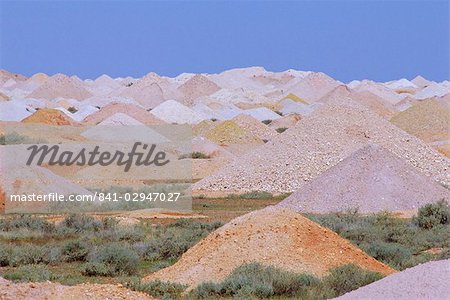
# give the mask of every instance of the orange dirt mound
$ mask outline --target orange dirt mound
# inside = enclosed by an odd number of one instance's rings
[[[42,108],[23,120],[21,121],[24,123],[37,123],[51,125],[73,125],[76,123],[72,120],[62,112],[58,110],[54,109]]]
[[[208,236],[186,252],[176,264],[148,276],[145,280],[160,280],[187,284],[192,288],[205,281],[219,282],[227,276],[237,267],[245,263],[258,262],[298,273],[306,273],[321,277],[327,274],[330,269],[343,265],[352,263],[366,269],[387,275],[396,271],[371,257],[355,246],[332,231],[321,226],[292,211],[271,206],[264,209],[252,212],[231,221]]]

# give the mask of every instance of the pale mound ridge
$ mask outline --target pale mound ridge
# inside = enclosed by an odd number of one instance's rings
[[[279,111],[283,113],[285,115],[292,113],[296,113],[302,115],[302,116],[306,116],[310,114],[314,111],[314,108],[311,106],[300,102],[296,102],[290,99],[286,99],[279,102],[280,107]]]
[[[248,109],[242,111],[242,114],[248,115],[260,121],[269,120],[279,119],[281,115],[279,115],[273,111],[265,107],[260,107],[256,108]]]
[[[302,78],[297,78],[289,82],[285,87],[287,95],[291,93],[296,95],[305,101],[311,103],[317,101],[335,88],[340,85],[340,83],[323,73],[311,73]]]
[[[288,95],[281,99],[282,100],[289,99],[294,101],[300,103],[307,105],[310,103],[308,103],[304,100],[296,95],[291,93],[288,94]]]
[[[272,121],[268,126],[275,129],[280,128],[290,128],[295,126],[302,118],[300,114],[292,113]]]
[[[133,99],[146,108],[153,108],[160,104],[168,99],[175,99],[180,98],[181,95],[179,93],[176,89],[176,85],[165,78],[161,77],[155,73],[150,73],[140,79],[135,83],[123,90],[120,94],[120,96],[132,98]]]
[[[421,172],[441,182],[448,182],[447,174],[449,169],[449,160],[442,156],[422,141],[408,134],[350,99],[333,99],[327,104],[320,107],[311,115],[302,119],[298,125],[288,130],[252,152],[237,159],[215,174],[194,184],[194,190],[210,191],[241,192],[257,190],[271,192],[293,192],[302,186],[305,181],[311,180],[355,151],[370,143],[379,144],[396,155],[406,160]]]
[[[414,98],[418,100],[422,100],[430,98],[437,96],[438,97],[442,97],[447,94],[450,93],[450,87],[443,85],[445,84],[440,84],[432,82],[431,84],[430,84],[419,92],[414,95]]]
[[[277,132],[253,117],[249,115],[240,114],[232,119],[231,121],[235,122],[237,125],[245,129],[253,134],[263,140],[269,140],[277,136]]]
[[[111,116],[117,113],[123,113],[144,124],[149,125],[158,125],[165,124],[165,122],[159,119],[149,112],[143,108],[133,104],[119,103],[112,103],[102,108],[98,111],[86,117],[84,120],[85,123],[94,125],[99,123]]]
[[[200,152],[205,154],[211,157],[220,157],[231,158],[235,156],[220,146],[204,137],[199,136],[192,138],[192,152]]]
[[[372,111],[379,115],[383,117],[391,117],[396,111],[395,107],[378,96],[369,91],[361,91],[359,92],[351,92],[349,95],[350,98],[367,107]]]
[[[418,137],[428,142],[433,142],[437,140],[450,140],[450,107],[445,105],[437,100],[431,99],[417,104],[394,116],[391,120],[392,123],[409,133]]]
[[[401,79],[392,81],[385,83],[385,86],[390,89],[392,90],[399,91],[413,91],[417,89],[419,87],[412,82],[404,78]]]
[[[413,80],[410,81],[418,87],[423,88],[431,84],[431,81],[430,81],[419,75],[420,76],[416,76]]]
[[[400,95],[388,88],[382,84],[367,80],[363,80],[355,89],[354,87],[354,91],[361,92],[367,91],[377,96],[385,102],[390,105],[394,105],[400,101],[406,96],[404,95]]]
[[[37,283],[14,283],[0,277],[0,299],[7,300],[25,299],[44,300],[73,300],[71,299],[84,300],[100,299],[119,300],[126,299],[133,300],[137,300],[141,299],[148,300],[154,299],[146,294],[129,290],[120,285],[104,284],[81,284],[73,286],[67,286],[56,283],[47,282]]]
[[[215,83],[203,75],[199,74],[196,74],[185,82],[177,89],[184,95],[184,99],[185,103],[189,105],[193,104],[193,100],[200,97],[204,96],[208,96],[220,90],[220,87]]]
[[[205,132],[204,136],[210,140],[219,144],[261,144],[264,142],[254,134],[248,130],[238,125],[234,121],[228,120],[230,121],[224,121],[211,129]]]
[[[60,97],[77,99],[78,100],[84,100],[92,96],[93,96],[90,92],[83,87],[83,83],[80,81],[62,74],[58,74],[48,78],[42,85],[37,88],[31,93],[27,96],[30,98],[44,99],[51,100]]]
[[[158,132],[133,118],[123,113],[117,113],[102,121],[97,125],[86,130],[80,135],[94,141],[119,142],[134,142],[139,141],[145,143],[156,143],[156,144],[168,142],[169,140]],[[130,134],[130,129],[134,133]]]
[[[50,125],[73,125],[77,123],[60,110],[47,108],[41,108],[26,118],[21,121],[24,123],[36,123]]]
[[[260,104],[273,102],[270,98],[264,96],[255,90],[242,88],[238,88],[236,89],[222,89],[212,94],[207,98],[203,99],[199,99],[199,100],[207,103],[211,102],[215,102],[225,104],[248,103],[256,103]]]
[[[200,114],[188,107],[174,100],[168,100],[160,104],[150,111],[151,114],[160,119],[168,123],[187,124],[196,124],[204,120],[204,116]]]
[[[11,72],[1,69],[0,72],[0,85],[4,85],[7,81],[12,80],[15,82],[24,81],[27,79],[26,77],[20,74],[11,73]]]
[[[224,120],[224,116],[223,116],[219,113],[215,111],[204,103],[196,103],[191,109],[198,113],[199,114],[205,116],[207,120],[208,119]]]
[[[0,121],[20,121],[29,116],[35,111],[31,108],[27,105],[23,103],[19,103],[19,101],[13,100],[14,101],[10,101],[0,102]]]
[[[293,194],[277,205],[300,212],[311,212],[318,213],[341,212],[357,208],[359,212],[366,213],[385,211],[406,211],[415,210],[426,204],[433,203],[443,199],[450,201],[450,191],[428,177],[421,174],[409,164],[378,145],[369,145],[352,154],[341,162],[327,170],[312,181],[306,184]]]
[[[11,98],[10,97],[0,91],[0,101],[7,101]]]
[[[334,299],[345,300],[354,300],[395,299],[401,300],[424,299],[449,299],[450,283],[450,259],[447,260],[433,261],[422,264],[388,276],[380,280],[343,295],[343,296]]]
[[[327,274],[330,269],[343,265],[352,263],[369,270],[379,272],[386,275],[396,271],[370,257],[352,244],[335,233],[290,210],[270,206],[264,209],[252,212],[234,219],[209,235],[186,252],[176,264],[148,276],[144,280],[160,280],[185,284],[192,288],[203,282],[207,281],[220,282],[236,268],[246,263],[257,262],[297,273],[306,273],[321,277]]]

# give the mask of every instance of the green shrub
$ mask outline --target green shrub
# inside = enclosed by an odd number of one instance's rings
[[[274,112],[281,116],[283,116],[283,113],[280,111],[276,111]]]
[[[411,257],[412,255],[411,251],[407,248],[399,244],[395,243],[376,242],[371,244],[366,248],[364,246],[363,249],[370,255],[376,259],[381,261],[394,267],[398,267],[402,265],[403,262]]]
[[[46,143],[48,142],[42,139],[36,139],[21,135],[15,132],[11,132],[0,136],[0,145],[4,145],[23,144],[39,144]]]
[[[271,120],[263,120],[262,123],[268,125],[273,121]]]
[[[41,218],[33,216],[27,215],[22,214],[22,215],[10,217],[4,219],[0,219],[0,231],[14,231],[20,229],[26,229],[43,232],[50,232],[54,231],[55,227],[54,225]]]
[[[191,152],[193,153],[185,154],[182,155],[178,158],[181,159],[191,158],[194,159],[210,159],[210,156],[201,152]]]
[[[49,281],[53,279],[54,277],[50,271],[46,267],[38,265],[29,265],[25,266],[21,266],[17,268],[12,271],[7,272],[4,274],[4,278],[12,281],[27,282],[40,282]]]
[[[10,262],[9,262],[11,266],[19,266],[33,264],[48,263],[46,247],[42,246],[39,246],[31,244],[26,244],[19,246],[15,246],[11,255]]]
[[[282,133],[288,129],[287,127],[279,127],[281,128],[277,128],[276,130],[278,133]]]
[[[416,218],[416,222],[419,227],[425,229],[430,229],[438,225],[444,225],[449,224],[450,220],[450,208],[448,202],[444,200],[442,200],[434,204],[428,204],[424,206],[419,209],[418,214]]]
[[[130,289],[148,294],[153,297],[167,299],[176,299],[181,298],[182,294],[187,287],[187,286],[175,283],[164,282],[157,280],[156,281],[144,282],[136,281],[128,283],[127,285]]]
[[[4,245],[0,244],[0,267],[10,266],[8,265],[10,265],[13,252],[13,248],[12,247],[8,245]]]
[[[85,261],[89,252],[89,249],[87,244],[81,241],[77,240],[75,241],[70,241],[64,244],[61,249],[61,256],[62,254],[64,260],[69,262],[78,261]]]
[[[72,229],[79,233],[81,232],[90,231],[99,231],[102,227],[102,222],[93,218],[93,217],[88,215],[82,214],[71,214],[62,221],[61,225],[68,228]]]
[[[102,246],[95,249],[88,255],[88,263],[84,265],[83,273],[90,276],[96,275],[103,276],[126,275],[132,275],[136,273],[138,269],[140,260],[138,255],[132,248],[127,245],[115,244],[109,244]]]
[[[78,111],[75,107],[71,106],[73,107],[69,107],[68,110],[70,113],[76,113]]]
[[[225,280],[220,283],[205,282],[192,291],[193,296],[197,298],[208,299],[214,297],[254,297],[258,298],[281,297],[294,297],[306,292],[306,288],[320,284],[320,280],[310,275],[301,274],[297,274],[279,269],[269,266],[264,266],[258,263],[250,263],[236,268]]]
[[[339,296],[346,293],[371,283],[380,279],[383,277],[381,274],[375,272],[364,270],[359,267],[352,264],[349,264],[330,270],[330,274],[324,278],[324,284],[327,288],[331,289],[335,292],[335,296]]]

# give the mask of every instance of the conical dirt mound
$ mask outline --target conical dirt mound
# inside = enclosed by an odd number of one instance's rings
[[[369,270],[379,272],[386,275],[396,271],[372,258],[346,240],[330,230],[326,229],[293,211],[271,206],[264,209],[252,212],[234,219],[208,236],[186,252],[176,264],[148,276],[145,280],[152,280],[159,279],[165,281],[178,282],[193,287],[205,281],[221,281],[237,267],[245,263],[256,262],[299,273],[309,273],[320,277],[326,275],[330,269],[346,264],[352,263]]]
[[[428,142],[432,142],[438,140],[446,140],[450,139],[450,108],[443,103],[440,103],[438,100],[430,99],[413,106],[406,110],[395,115],[391,120],[392,123],[409,133],[418,137]]]
[[[62,74],[58,74],[47,79],[43,84],[28,95],[28,98],[44,99],[51,100],[59,97],[76,99],[79,100],[83,100],[93,96],[91,93],[84,88],[82,83],[70,77],[66,76]]]
[[[232,162],[217,173],[198,182],[193,186],[195,190],[203,192],[213,191],[232,192],[256,191],[279,192],[292,192],[300,188],[305,182],[313,179],[357,150],[372,142],[378,144],[407,161],[418,170],[426,175],[444,183],[448,182],[447,174],[449,169],[449,160],[441,155],[416,137],[411,136],[394,125],[378,116],[359,104],[349,99],[331,99],[327,104],[320,107],[311,115],[305,118],[296,126],[291,128],[262,146]]]
[[[450,259],[445,260],[428,262],[386,277],[380,280],[343,295],[335,299],[343,300],[362,300],[385,299],[407,300],[418,299],[449,299],[450,283]]]
[[[450,200],[450,191],[440,185],[436,182],[420,173],[409,164],[378,145],[370,145],[359,150],[335,166],[327,170],[314,180],[305,185],[299,190],[277,205],[301,212],[308,212],[323,213],[344,211],[357,208],[360,212],[365,213],[384,211],[407,211],[414,210],[426,204],[436,202],[442,199]]]
[[[66,115],[62,112],[56,109],[42,108],[23,120],[21,121],[24,123],[37,123],[51,125],[72,125],[76,123],[72,120]]]

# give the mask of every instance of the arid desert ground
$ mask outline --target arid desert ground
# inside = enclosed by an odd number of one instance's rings
[[[89,80],[62,74],[48,75],[40,72],[28,78],[5,70],[0,70],[0,211],[7,213],[0,215],[0,299],[399,299],[448,299],[450,292],[450,96],[450,81],[434,82],[420,76],[383,82],[369,80],[341,82],[323,73],[292,70],[271,73],[260,66],[228,70],[218,74],[198,74],[184,73],[172,78],[151,72],[141,78],[111,78],[107,74]],[[102,169],[76,165],[65,167],[56,165],[26,166],[12,156],[25,146],[36,144],[70,145],[133,140],[135,136],[150,138],[164,146],[168,140],[187,139],[178,145],[164,148],[174,159],[175,169],[128,176],[117,168]],[[138,207],[95,212],[33,213],[39,205],[32,204],[30,213],[14,213],[18,206],[9,206],[9,194],[58,193],[63,195],[126,191],[140,193],[161,180],[170,187],[188,178],[187,193],[192,201],[192,209]],[[188,128],[179,134],[170,128]],[[139,128],[139,136],[132,128]]]

